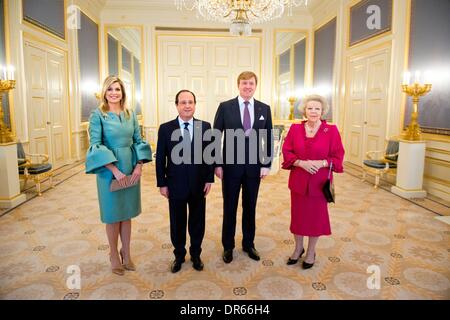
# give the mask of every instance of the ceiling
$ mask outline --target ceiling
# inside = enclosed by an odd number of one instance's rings
[[[175,0],[128,0],[125,5],[130,8],[137,8],[141,9],[146,8],[152,9],[169,10],[176,10],[175,5]],[[119,7],[123,8],[124,2],[123,0],[104,0],[105,4],[105,8],[119,8]],[[307,9],[310,12],[320,4],[320,0],[308,0],[308,4]],[[189,0],[187,1],[193,1]]]

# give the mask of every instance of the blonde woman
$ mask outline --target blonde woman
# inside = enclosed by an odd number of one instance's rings
[[[322,190],[323,186],[328,178],[329,167],[332,163],[332,172],[343,172],[343,164],[344,150],[339,132],[336,126],[328,124],[322,118],[329,110],[328,103],[324,97],[317,95],[310,95],[304,99],[302,111],[307,120],[299,124],[293,124],[290,129],[283,145],[283,153],[284,161],[282,165],[283,169],[290,170],[289,185],[291,192],[291,219],[290,230],[294,235],[296,248],[288,260],[287,265],[296,264],[305,252],[302,240],[305,236],[309,237],[308,246],[305,258],[302,264],[303,269],[309,269],[314,265],[316,257],[315,248],[320,236],[331,234],[331,230],[328,209],[328,204]]]
[[[86,173],[92,173],[97,175],[97,187],[101,221],[106,224],[106,231],[110,249],[110,259],[112,272],[118,275],[124,275],[125,270],[134,271],[136,268],[130,257],[131,225],[131,219],[139,215],[141,211],[140,184],[139,180],[141,176],[143,163],[151,161],[151,152],[149,144],[142,140],[139,126],[135,112],[126,108],[126,94],[123,82],[115,76],[110,76],[105,79],[102,90],[102,103],[91,115],[89,123],[90,146],[87,153],[86,162]],[[111,192],[109,187],[114,178],[123,189]],[[121,249],[118,251],[118,244],[119,234],[121,241]]]

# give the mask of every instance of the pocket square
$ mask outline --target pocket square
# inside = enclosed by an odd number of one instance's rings
[[[260,120],[265,120],[265,118],[261,115],[259,119]]]

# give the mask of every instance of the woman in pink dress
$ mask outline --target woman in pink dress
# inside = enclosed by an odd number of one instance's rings
[[[322,188],[328,177],[329,167],[332,163],[332,171],[339,173],[343,172],[343,164],[344,150],[339,132],[336,126],[328,124],[321,118],[330,110],[325,98],[318,95],[311,95],[305,98],[302,112],[308,119],[300,124],[295,124],[291,126],[283,145],[283,153],[284,161],[282,165],[283,169],[291,170],[288,186],[291,191],[291,219],[290,230],[294,235],[296,247],[286,264],[296,264],[305,251],[303,245],[303,236],[309,237],[307,252],[302,265],[303,269],[311,268],[315,261],[315,248],[320,236],[331,234],[327,200],[322,192]]]

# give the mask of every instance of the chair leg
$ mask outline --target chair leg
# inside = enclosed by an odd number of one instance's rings
[[[380,180],[380,176],[381,175],[377,174],[375,176],[375,183],[374,188],[377,189],[379,185]]]
[[[41,184],[39,180],[37,180],[36,183],[36,190],[38,194],[38,196],[42,196],[41,189]]]

